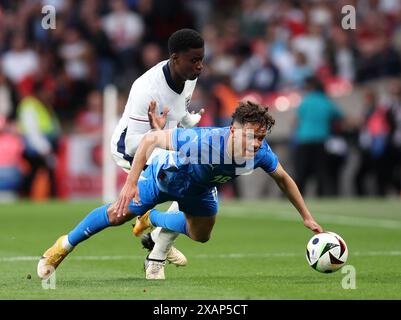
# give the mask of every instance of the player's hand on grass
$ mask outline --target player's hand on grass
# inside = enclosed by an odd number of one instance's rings
[[[323,230],[322,228],[316,221],[312,220],[304,220],[304,225],[311,230],[317,234],[323,232]]]
[[[161,115],[159,116],[157,113],[156,103],[154,100],[150,102],[148,112],[148,116],[150,124],[150,125],[152,129],[163,130],[166,124],[167,120],[167,115],[169,111],[168,107],[163,107],[163,110]]]
[[[117,201],[114,206],[114,213],[118,216],[116,217],[125,216],[128,212],[128,206],[132,199],[135,203],[138,204],[140,200],[139,197],[139,190],[137,186],[137,185],[128,184],[126,183],[120,193]]]

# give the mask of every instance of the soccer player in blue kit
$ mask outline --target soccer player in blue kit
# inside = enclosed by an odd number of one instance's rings
[[[114,225],[122,224],[136,216],[139,216],[134,228],[134,234],[139,237],[144,231],[154,227],[160,227],[184,234],[196,241],[205,242],[209,240],[218,210],[218,203],[216,187],[240,175],[247,174],[260,167],[272,177],[300,214],[306,227],[317,233],[324,231],[309,211],[295,183],[279,163],[278,159],[266,141],[266,135],[274,124],[274,120],[266,108],[248,101],[240,103],[233,115],[232,126],[222,128],[194,128],[190,129],[178,128],[168,130],[148,132],[143,138],[136,152],[130,172],[118,199],[114,204],[103,206],[92,211],[93,217],[88,220],[89,215],[68,235],[82,241],[109,226],[111,212],[118,213],[119,221],[113,221]],[[64,247],[60,237],[38,264],[38,276],[46,280],[73,248]],[[165,279],[164,268],[165,260],[157,260],[146,257],[145,262],[146,279]],[[167,201],[177,201],[180,209],[174,213],[161,212],[153,207]],[[170,150],[160,154],[144,169],[147,159],[155,148]]]

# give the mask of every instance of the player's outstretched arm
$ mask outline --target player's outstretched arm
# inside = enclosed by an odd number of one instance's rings
[[[318,233],[323,232],[322,227],[315,221],[313,217],[309,211],[299,190],[295,182],[283,168],[279,162],[276,170],[270,174],[280,188],[286,195],[291,202],[303,218],[304,224],[307,228],[311,229],[313,232]]]
[[[136,203],[140,202],[139,195],[139,191],[137,185],[138,180],[148,158],[156,147],[168,150],[172,150],[171,139],[171,134],[172,130],[159,130],[157,131],[152,131],[145,134],[140,143],[134,157],[131,168],[124,185],[114,206],[114,212],[117,216],[126,215],[128,212],[128,205],[133,198]]]

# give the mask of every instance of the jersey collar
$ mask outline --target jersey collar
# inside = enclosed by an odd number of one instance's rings
[[[167,83],[170,88],[176,93],[180,95],[183,91],[184,87],[180,91],[177,87],[171,76],[171,74],[169,66],[169,60],[163,67],[163,72]]]

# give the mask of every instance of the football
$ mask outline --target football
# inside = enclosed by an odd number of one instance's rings
[[[308,243],[306,249],[306,258],[310,266],[314,269],[319,272],[326,273],[330,273],[334,272],[338,270],[346,263],[348,256],[348,249],[346,244],[344,240],[337,234],[333,232],[324,232],[313,236]]]

